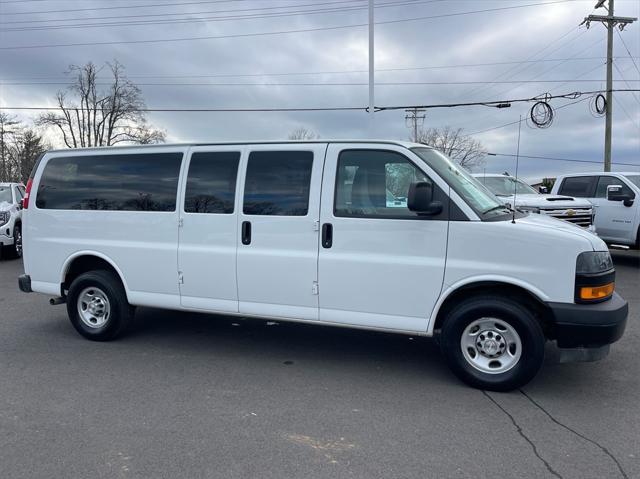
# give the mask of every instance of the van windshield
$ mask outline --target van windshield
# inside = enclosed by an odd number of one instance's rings
[[[453,190],[465,200],[467,204],[479,214],[484,217],[491,215],[502,215],[510,211],[501,201],[465,170],[461,166],[457,165],[444,155],[435,149],[424,147],[416,147],[411,149],[415,153],[445,181],[446,181]]]

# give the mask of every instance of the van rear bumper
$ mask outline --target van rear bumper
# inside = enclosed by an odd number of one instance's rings
[[[610,300],[595,304],[547,303],[552,312],[554,319],[554,335],[559,348],[598,348],[615,342],[623,335],[626,325],[628,313],[628,304],[619,294],[615,293]]]
[[[19,289],[23,292],[28,293],[33,292],[31,286],[31,279],[29,275],[24,274],[19,276],[18,281]]]

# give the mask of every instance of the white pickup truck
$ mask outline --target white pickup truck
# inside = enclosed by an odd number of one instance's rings
[[[22,231],[21,227],[22,207],[22,200],[25,190],[23,185],[16,183],[0,183],[0,244],[2,256],[17,257],[22,257]]]
[[[564,220],[595,232],[594,221],[594,211],[593,204],[587,200],[564,195],[540,194],[533,188],[521,180],[504,174],[473,174],[477,179],[488,189],[508,206],[524,211],[541,214]]]
[[[556,181],[552,190],[554,194],[569,195],[584,199],[593,203],[596,210],[595,223],[598,234],[606,243],[626,246],[633,248],[640,249],[640,202],[637,198],[640,194],[640,172],[596,172],[565,175],[559,176]]]

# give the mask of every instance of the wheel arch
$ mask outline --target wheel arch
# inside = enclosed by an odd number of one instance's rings
[[[61,282],[61,293],[64,295],[75,278],[88,271],[97,270],[105,270],[114,273],[120,280],[125,290],[128,300],[129,298],[129,289],[125,280],[122,272],[115,262],[109,257],[101,253],[93,251],[79,251],[69,256],[66,260],[61,271],[60,284]]]
[[[427,334],[432,335],[440,328],[444,321],[448,312],[457,302],[470,297],[486,294],[494,296],[501,295],[511,299],[515,298],[524,302],[532,309],[542,325],[546,335],[550,334],[552,318],[552,314],[546,303],[549,299],[547,295],[537,288],[524,282],[512,278],[496,277],[484,277],[480,278],[469,278],[452,285],[443,292],[435,306],[428,325]]]

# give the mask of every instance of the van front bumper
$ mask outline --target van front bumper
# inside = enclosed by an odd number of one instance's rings
[[[596,304],[548,303],[554,318],[553,334],[559,348],[598,348],[615,342],[623,335],[626,325],[628,313],[628,304],[621,296],[614,292],[612,299]]]

